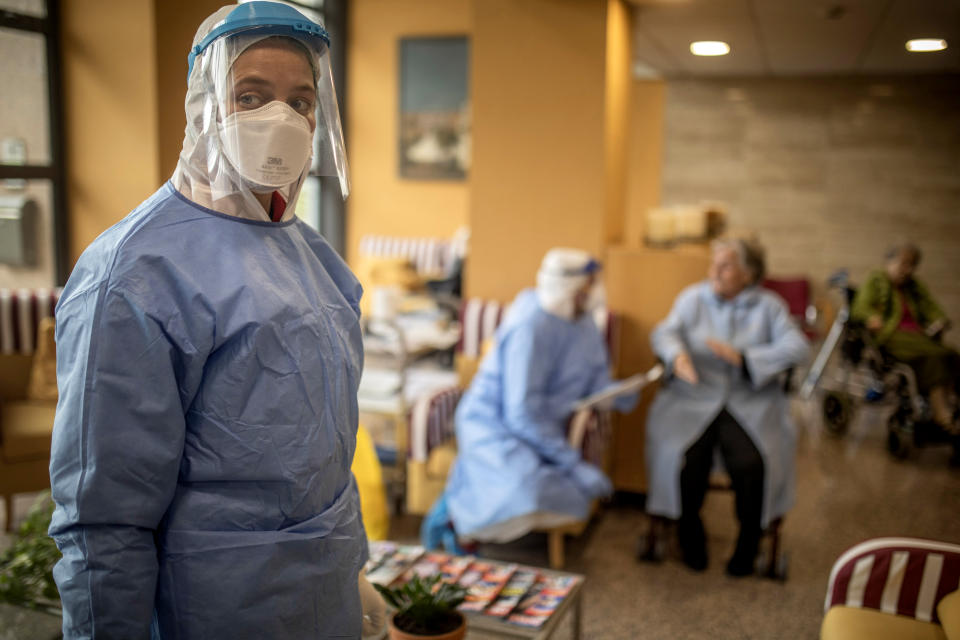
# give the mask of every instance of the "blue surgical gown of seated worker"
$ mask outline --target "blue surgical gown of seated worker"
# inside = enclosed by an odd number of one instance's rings
[[[457,535],[483,540],[506,541],[520,536],[536,527],[553,526],[587,518],[591,501],[612,491],[608,479],[598,468],[581,460],[580,452],[569,447],[565,429],[576,401],[611,384],[607,351],[601,335],[588,313],[573,321],[548,313],[540,307],[534,290],[526,290],[517,297],[496,336],[496,345],[482,364],[458,408],[455,419],[458,453],[444,496]],[[626,398],[625,406],[632,404],[634,398]]]
[[[82,255],[63,293],[56,314],[60,397],[52,441],[51,480],[56,507],[50,530],[64,555],[54,571],[64,606],[64,629],[66,638],[260,639],[359,638],[362,621],[357,579],[367,553],[356,485],[350,472],[358,417],[356,393],[362,364],[358,281],[321,237],[297,219],[281,223],[251,221],[209,211],[185,199],[168,183],[126,218],[100,236]]]

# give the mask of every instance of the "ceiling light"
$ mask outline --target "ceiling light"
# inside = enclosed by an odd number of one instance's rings
[[[908,51],[915,52],[931,52],[943,50],[947,48],[947,42],[943,39],[912,39],[907,42],[905,46]]]
[[[719,41],[699,41],[690,43],[690,50],[694,55],[701,56],[720,56],[728,54],[730,50],[729,45],[725,42]]]

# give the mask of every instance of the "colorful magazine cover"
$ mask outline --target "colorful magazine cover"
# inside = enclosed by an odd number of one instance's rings
[[[450,556],[446,562],[440,567],[441,577],[441,582],[454,584],[457,583],[475,559],[473,556]]]
[[[422,556],[404,573],[403,578],[399,582],[404,583],[409,581],[415,576],[422,578],[426,578],[440,573],[440,569],[447,561],[451,557],[447,554],[438,552],[427,552]]]
[[[385,552],[380,563],[366,574],[367,580],[372,583],[388,586],[407,571],[424,553],[424,547],[417,545],[396,545],[392,552]]]
[[[451,583],[456,583],[474,560],[473,556],[457,556],[440,552],[428,552],[415,562],[404,575],[402,581],[409,581],[415,575],[425,578],[439,574],[442,582]]]
[[[391,555],[396,551],[398,544],[394,542],[386,541],[369,541],[368,545],[369,553],[369,557],[364,566],[364,573],[368,574],[376,568],[381,565],[385,558]]]
[[[475,562],[470,567],[461,577],[459,584],[468,588],[466,599],[458,608],[461,612],[480,612],[495,600],[516,570],[516,565],[484,562]]]
[[[522,569],[515,572],[494,602],[485,610],[484,614],[503,618],[511,613],[519,604],[524,595],[528,593],[535,583],[539,575],[537,571]]]
[[[541,576],[529,593],[517,607],[514,613],[507,618],[507,622],[530,627],[539,627],[554,613],[571,590],[576,585],[580,578],[575,576]]]

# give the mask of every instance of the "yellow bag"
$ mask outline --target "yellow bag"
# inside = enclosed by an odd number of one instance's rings
[[[380,463],[377,457],[372,439],[363,425],[358,426],[356,449],[351,469],[356,479],[360,496],[362,516],[368,539],[373,540],[386,540],[389,533],[389,515]]]

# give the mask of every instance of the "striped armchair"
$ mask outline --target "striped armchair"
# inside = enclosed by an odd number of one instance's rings
[[[37,345],[37,328],[44,318],[53,316],[55,307],[63,289],[13,289],[1,288],[0,293],[0,354],[5,355],[17,354],[32,355]]]
[[[15,494],[41,490],[49,486],[49,466],[50,442],[56,406],[54,328],[52,317],[61,292],[57,289],[20,290],[0,289],[0,493],[5,503],[7,531],[13,526],[12,498]],[[35,368],[35,358],[41,358],[44,366]]]
[[[821,627],[821,640],[907,638],[960,640],[960,545],[912,538],[878,538],[863,542],[849,549],[835,562],[830,575],[824,608],[826,614]]]
[[[457,258],[463,258],[455,244],[450,239],[401,237],[378,235],[368,235],[361,238],[359,245],[359,257],[405,258],[414,265],[418,274],[422,276],[439,276],[446,275],[452,267]]]

